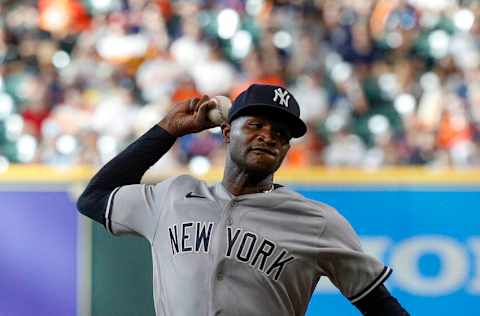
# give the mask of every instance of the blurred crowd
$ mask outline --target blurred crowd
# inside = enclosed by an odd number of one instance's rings
[[[41,0],[37,1],[2,1],[0,7],[0,172],[13,163],[40,163],[65,166],[80,164],[101,165],[157,122],[169,108],[182,100],[204,94],[235,96],[254,81],[287,86],[302,106],[302,117],[310,127],[306,136],[293,142],[285,164],[296,167],[316,165],[373,168],[403,165],[424,165],[434,167],[480,167],[480,2],[473,0],[298,0],[294,1],[238,0]],[[159,168],[187,166],[199,172],[223,163],[223,144],[220,132],[218,128],[197,134],[181,137],[171,152],[157,164]]]

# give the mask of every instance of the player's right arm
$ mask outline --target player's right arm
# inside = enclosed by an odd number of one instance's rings
[[[152,224],[151,199],[153,194],[152,186],[139,185],[141,179],[145,172],[163,156],[173,145],[177,137],[201,131],[215,125],[207,119],[207,111],[216,105],[206,96],[201,97],[185,101],[174,106],[161,121],[106,164],[95,174],[77,201],[77,208],[83,214],[104,225],[108,230],[113,231],[110,220],[114,203],[118,209],[118,215],[122,219],[118,221],[118,225],[129,225],[131,230],[148,238],[152,231],[151,222]]]

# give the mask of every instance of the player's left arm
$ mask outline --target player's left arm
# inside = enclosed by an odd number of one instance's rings
[[[355,303],[354,304],[360,311],[363,315],[372,316],[408,316],[410,315],[401,305],[396,298],[392,296],[386,287],[382,284],[375,288],[367,295]]]
[[[320,240],[324,243],[319,252],[319,263],[323,272],[332,282],[350,301],[355,306],[360,310],[363,315],[374,316],[406,316],[410,314],[401,306],[397,299],[392,296],[383,284],[393,271],[390,268],[385,266],[375,258],[367,254],[362,250],[359,237],[354,230],[344,217],[339,214],[334,208],[325,207],[325,225],[322,231]]]

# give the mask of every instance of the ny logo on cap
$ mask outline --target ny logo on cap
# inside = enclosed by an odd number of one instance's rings
[[[290,106],[288,104],[290,96],[286,90],[282,90],[281,88],[278,88],[274,90],[275,94],[273,100],[275,102],[277,102],[277,98],[279,98],[279,103],[284,106],[286,107]]]

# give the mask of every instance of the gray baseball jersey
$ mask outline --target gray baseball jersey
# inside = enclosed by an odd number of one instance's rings
[[[271,315],[279,316],[304,315],[313,292],[320,277],[325,276],[353,303],[359,300],[384,281],[392,273],[390,269],[362,251],[358,238],[352,228],[338,212],[329,206],[307,199],[285,187],[280,187],[268,193],[260,193],[232,196],[220,182],[211,186],[190,176],[177,176],[154,185],[134,184],[115,189],[110,196],[106,212],[106,228],[114,234],[133,233],[143,236],[150,242],[153,260],[154,294],[156,314],[168,316],[217,315],[240,316]]]

